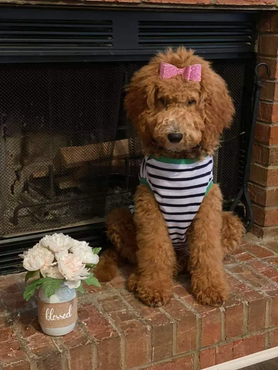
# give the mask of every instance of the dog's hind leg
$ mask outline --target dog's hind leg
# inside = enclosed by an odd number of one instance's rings
[[[116,273],[118,264],[121,259],[128,260],[131,264],[136,264],[136,250],[137,252],[135,226],[131,212],[128,208],[123,208],[112,211],[108,216],[106,222],[107,234],[112,243],[115,248],[106,250],[101,254],[99,262],[94,271],[95,276],[102,282],[112,280]]]
[[[239,248],[241,241],[245,231],[245,229],[242,223],[238,217],[232,213],[230,212],[222,212],[222,221],[221,238],[221,242],[224,253],[224,255],[231,253]]]

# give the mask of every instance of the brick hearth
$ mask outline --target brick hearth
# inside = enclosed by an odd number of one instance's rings
[[[226,258],[225,265],[232,293],[224,308],[201,307],[188,292],[189,282],[185,275],[175,284],[174,295],[169,304],[162,308],[149,308],[140,303],[124,288],[128,269],[119,271],[117,276],[111,283],[103,284],[101,289],[88,288],[85,294],[79,296],[79,322],[73,333],[61,338],[51,338],[41,333],[37,320],[35,299],[27,303],[21,298],[24,287],[24,274],[20,274],[0,277],[0,369],[33,370],[79,370],[83,369],[108,370],[133,369],[170,370],[197,370],[272,347],[278,346],[278,243],[272,242],[266,243],[250,241],[243,243],[240,250],[235,254]]]

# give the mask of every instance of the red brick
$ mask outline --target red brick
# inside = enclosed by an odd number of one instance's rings
[[[242,335],[243,331],[243,306],[242,302],[230,298],[225,304],[225,323],[226,331],[225,333],[226,339],[239,336]]]
[[[107,297],[103,296],[99,296],[98,298],[98,302],[102,305],[103,308],[106,312],[123,311],[127,309],[126,304],[125,306],[124,302],[121,297],[118,297],[118,295],[114,295]]]
[[[177,300],[173,298],[163,309],[170,314],[170,316],[174,318],[177,323],[177,354],[187,352],[196,349],[197,324],[197,318],[194,312],[188,309],[181,303]]]
[[[123,332],[125,337],[125,360],[127,368],[130,368],[144,364],[148,361],[148,331],[146,326],[142,323],[134,318],[134,316],[129,312],[121,312],[115,313],[113,312],[109,314]]]
[[[278,329],[276,329],[270,332],[270,340],[269,342],[270,348],[278,346]]]
[[[253,260],[255,261],[251,261],[247,264],[253,268],[258,271],[266,277],[274,281],[277,281],[278,275],[278,269],[272,268],[264,259],[263,262],[262,262],[258,260]]]
[[[272,283],[262,277],[257,273],[253,271],[250,271],[246,270],[245,273],[241,274],[239,274],[239,278],[242,279],[243,279],[249,283],[251,285],[256,288],[261,288],[262,290],[266,290],[266,286],[268,288],[273,285]]]
[[[261,206],[276,206],[278,203],[278,187],[270,188],[262,187],[258,185],[253,183],[249,183],[248,185],[248,189],[251,200]]]
[[[246,6],[252,6],[250,5],[259,6],[263,6],[261,5],[268,6],[266,5],[271,6],[275,5],[275,1],[273,0],[216,0],[216,5],[227,5]]]
[[[241,262],[245,262],[249,261],[254,260],[255,257],[250,254],[251,253],[244,252],[236,256],[236,259]]]
[[[151,357],[152,361],[156,361],[168,358],[173,355],[173,324],[164,313],[159,310],[159,308],[154,308],[148,307],[144,305],[133,296],[125,297],[125,299],[148,324],[151,328],[151,346],[152,350]]]
[[[240,300],[248,303],[257,299],[261,299],[263,295],[256,291],[252,290],[248,291],[242,292],[237,292],[235,295],[235,299],[239,299]],[[269,290],[273,290],[273,285],[272,288]]]
[[[199,360],[200,364],[200,369],[204,369],[208,367],[212,366],[216,364],[216,349],[214,348],[208,348],[210,349],[205,349],[200,352]]]
[[[6,327],[2,326],[0,332],[0,344],[7,341],[12,339],[16,337],[16,336],[12,328],[10,327]]]
[[[54,356],[53,354],[51,355],[46,357],[40,358],[40,359],[36,361],[37,366],[37,370],[52,370],[61,369],[62,367],[62,358],[61,354],[57,352]]]
[[[269,264],[273,265],[274,267],[278,267],[278,257],[272,256],[273,257],[266,258],[265,261]]]
[[[278,143],[278,126],[276,125],[272,125],[267,123],[257,122],[255,130],[255,140],[260,143],[268,145],[277,145]]]
[[[272,102],[260,101],[259,106],[258,115],[258,119],[264,121],[272,123],[274,123],[278,121],[278,103],[276,102]]]
[[[278,208],[273,208],[269,209],[265,208],[265,215],[264,226],[274,226],[278,224]]]
[[[245,294],[251,290],[251,288],[242,282],[241,282],[233,277],[232,277],[228,275],[227,278],[227,280],[228,282],[232,292],[238,294]]]
[[[53,343],[50,337],[42,333],[37,317],[37,309],[32,311],[28,311],[17,318],[16,322],[25,341],[26,345],[31,352],[36,355],[41,356],[49,355],[49,353],[53,352],[57,353],[57,349]]]
[[[246,271],[246,267],[243,265],[233,264],[226,267],[233,273],[236,274],[244,273]]]
[[[253,162],[266,166],[269,165],[269,166],[278,164],[278,147],[267,146],[259,143],[255,143],[253,146],[252,158]]]
[[[254,164],[251,164],[250,176],[250,180],[258,184],[266,186],[267,185],[278,185],[278,175],[277,173],[277,178],[274,182],[274,184],[269,184],[268,181],[268,177],[270,173],[270,169],[268,169],[265,167],[264,167],[261,165],[253,163]]]
[[[144,364],[148,361],[148,328],[143,323],[139,321],[137,317],[134,313],[127,309],[127,307],[122,299],[114,296],[98,300],[102,306],[104,310],[108,312],[110,316],[121,330],[125,337],[125,360],[127,368],[130,368]],[[140,341],[137,339],[140,338]]]
[[[261,35],[259,39],[259,54],[261,54],[265,56],[277,56],[278,46],[278,35],[272,34],[270,35]]]
[[[201,347],[205,347],[219,342],[221,339],[221,326],[220,309],[216,308],[209,311],[205,314],[202,317],[202,330]]]
[[[249,355],[253,353],[261,351],[265,349],[265,339],[264,334],[259,334],[248,338],[240,339],[236,341],[233,342],[233,359]]]
[[[277,253],[278,253],[278,241],[276,240],[272,240],[268,242],[266,242],[266,247],[270,248],[272,250]],[[278,263],[277,266],[278,268]]]
[[[225,363],[223,362],[231,361],[233,358],[233,343],[230,343],[216,347],[216,364]]]
[[[269,267],[268,263],[264,260],[261,260],[256,259],[249,261],[248,262],[248,266],[252,267],[254,269],[259,272],[262,272],[268,269]]]
[[[267,299],[263,297],[261,299],[257,299],[253,301],[250,301],[248,305],[248,316],[247,329],[248,333],[250,333],[262,330],[266,328],[266,307]]]
[[[273,296],[271,300],[270,317],[270,325],[271,327],[276,326],[278,326],[278,295],[274,296]]]
[[[91,304],[85,304],[79,307],[79,316],[83,323],[84,323],[89,334],[91,336],[96,340],[97,344],[98,370],[117,370],[121,368],[121,341],[119,335],[106,319],[102,316],[98,310]]]
[[[142,2],[149,3],[163,3],[176,4],[197,5],[206,5],[210,4],[210,0],[142,0]]]
[[[246,246],[246,250],[250,253],[254,255],[258,258],[264,258],[273,256],[273,252],[267,249],[260,246],[247,244],[249,245]]]
[[[101,287],[100,288],[95,286],[91,285],[90,286],[86,284],[83,285],[85,292],[89,293],[90,294],[100,294],[109,290],[111,290],[111,286],[107,283],[101,283]],[[83,296],[82,294],[81,297]]]
[[[252,161],[263,165],[268,165],[269,163],[269,148],[266,146],[258,143],[254,143],[252,150]]]
[[[220,309],[208,306],[201,305],[194,299],[192,295],[191,295],[183,299],[197,311],[201,318],[201,347],[205,347],[216,343],[220,341],[221,337],[221,330]]]
[[[27,361],[22,361],[8,365],[5,365],[0,368],[3,370],[31,370],[31,367],[29,362]]]
[[[19,342],[16,338],[13,338],[9,340],[2,343],[1,342],[0,350],[0,354],[1,364],[3,367],[13,363],[22,361],[24,364],[27,360],[27,358],[24,352],[21,347],[20,343]]]
[[[257,224],[261,226],[273,226],[278,225],[278,208],[276,207],[267,208],[265,207],[261,207],[255,204],[253,205],[254,215],[254,219]]]
[[[177,294],[180,298],[185,298],[191,295],[190,294],[189,292],[190,290],[191,281],[190,283],[190,278],[186,276],[187,277],[184,277],[183,285],[179,283],[175,284],[173,288],[173,293]],[[182,277],[179,277],[179,279],[182,279]]]
[[[23,292],[11,292],[3,293],[0,289],[0,297],[1,295],[0,301],[6,309],[10,312],[31,308],[34,306],[34,300],[32,299],[27,302],[24,300],[23,296]]]
[[[254,224],[251,231],[253,234],[259,238],[267,239],[274,238],[278,237],[278,226],[266,227],[264,227]]]
[[[61,337],[61,341],[64,346],[68,351],[69,355],[69,364],[71,370],[92,369],[93,367],[93,352],[94,354],[93,346],[88,337],[82,330],[79,325],[76,325],[75,329],[70,333],[63,337]]]
[[[261,14],[261,18],[259,24],[259,28],[260,32],[278,32],[278,13],[276,12],[268,12],[265,14],[266,13]]]
[[[262,226],[266,226],[265,223],[265,208],[259,206],[255,204],[253,206],[254,215],[254,219],[255,223]]]
[[[162,364],[154,365],[152,365],[148,367],[144,367],[144,370],[193,370],[194,359],[192,355],[188,355],[190,356],[185,356],[178,359],[169,361]]]
[[[69,366],[70,370],[93,369],[93,349],[92,344],[83,345],[85,344],[83,344],[69,349]]]
[[[261,99],[273,101],[274,100],[278,100],[278,83],[274,81],[264,81],[263,84],[261,92]]]

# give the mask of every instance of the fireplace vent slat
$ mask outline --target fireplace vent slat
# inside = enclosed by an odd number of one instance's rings
[[[6,7],[0,14],[0,63],[41,62],[58,62],[69,61],[73,62],[94,61],[103,62],[110,61],[146,61],[158,51],[170,46],[174,47],[183,46],[197,50],[198,54],[205,55],[206,59],[238,58],[239,54],[243,57],[249,57],[253,54],[256,36],[255,23],[257,15],[253,13],[207,13],[203,12],[139,11],[123,9],[115,11],[111,10],[82,9],[36,8],[12,8]]]
[[[190,48],[197,50],[204,49],[204,47],[208,49],[228,49],[235,48],[239,49],[253,48],[254,42],[253,30],[251,25],[247,22],[240,25],[231,22],[231,24],[222,22],[218,22],[217,24],[209,22],[200,22],[194,23],[190,22],[152,21],[140,21],[139,23],[138,42],[140,47],[161,47],[171,45],[175,46],[183,44]]]
[[[80,23],[76,22],[67,22],[62,20],[58,22],[53,22],[50,20],[44,20],[43,22],[39,22],[30,20],[27,22],[26,20],[22,21],[11,20],[11,22],[0,23],[0,46],[2,50],[11,50],[17,47],[40,48],[40,49],[52,47],[70,48],[68,47],[76,48],[78,45],[78,48],[109,48],[113,47],[113,22],[110,20],[97,21],[93,20],[89,22]]]

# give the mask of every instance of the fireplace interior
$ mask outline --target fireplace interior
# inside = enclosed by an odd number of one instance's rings
[[[134,130],[128,121],[123,108],[124,88],[135,71],[147,62],[152,55],[168,46],[176,47],[180,45],[195,49],[197,53],[212,61],[214,69],[226,80],[236,108],[232,128],[224,133],[220,148],[215,156],[214,180],[220,183],[225,200],[225,207],[229,208],[242,183],[251,118],[256,14],[243,13],[179,13],[94,10],[35,8],[13,9],[5,8],[0,15],[0,240],[0,274],[18,270],[18,253],[35,243],[46,232],[61,231],[90,242],[95,245],[105,245],[104,217],[114,208],[130,204],[138,181],[138,168],[142,156],[141,147]],[[244,214],[244,204],[236,210]]]

